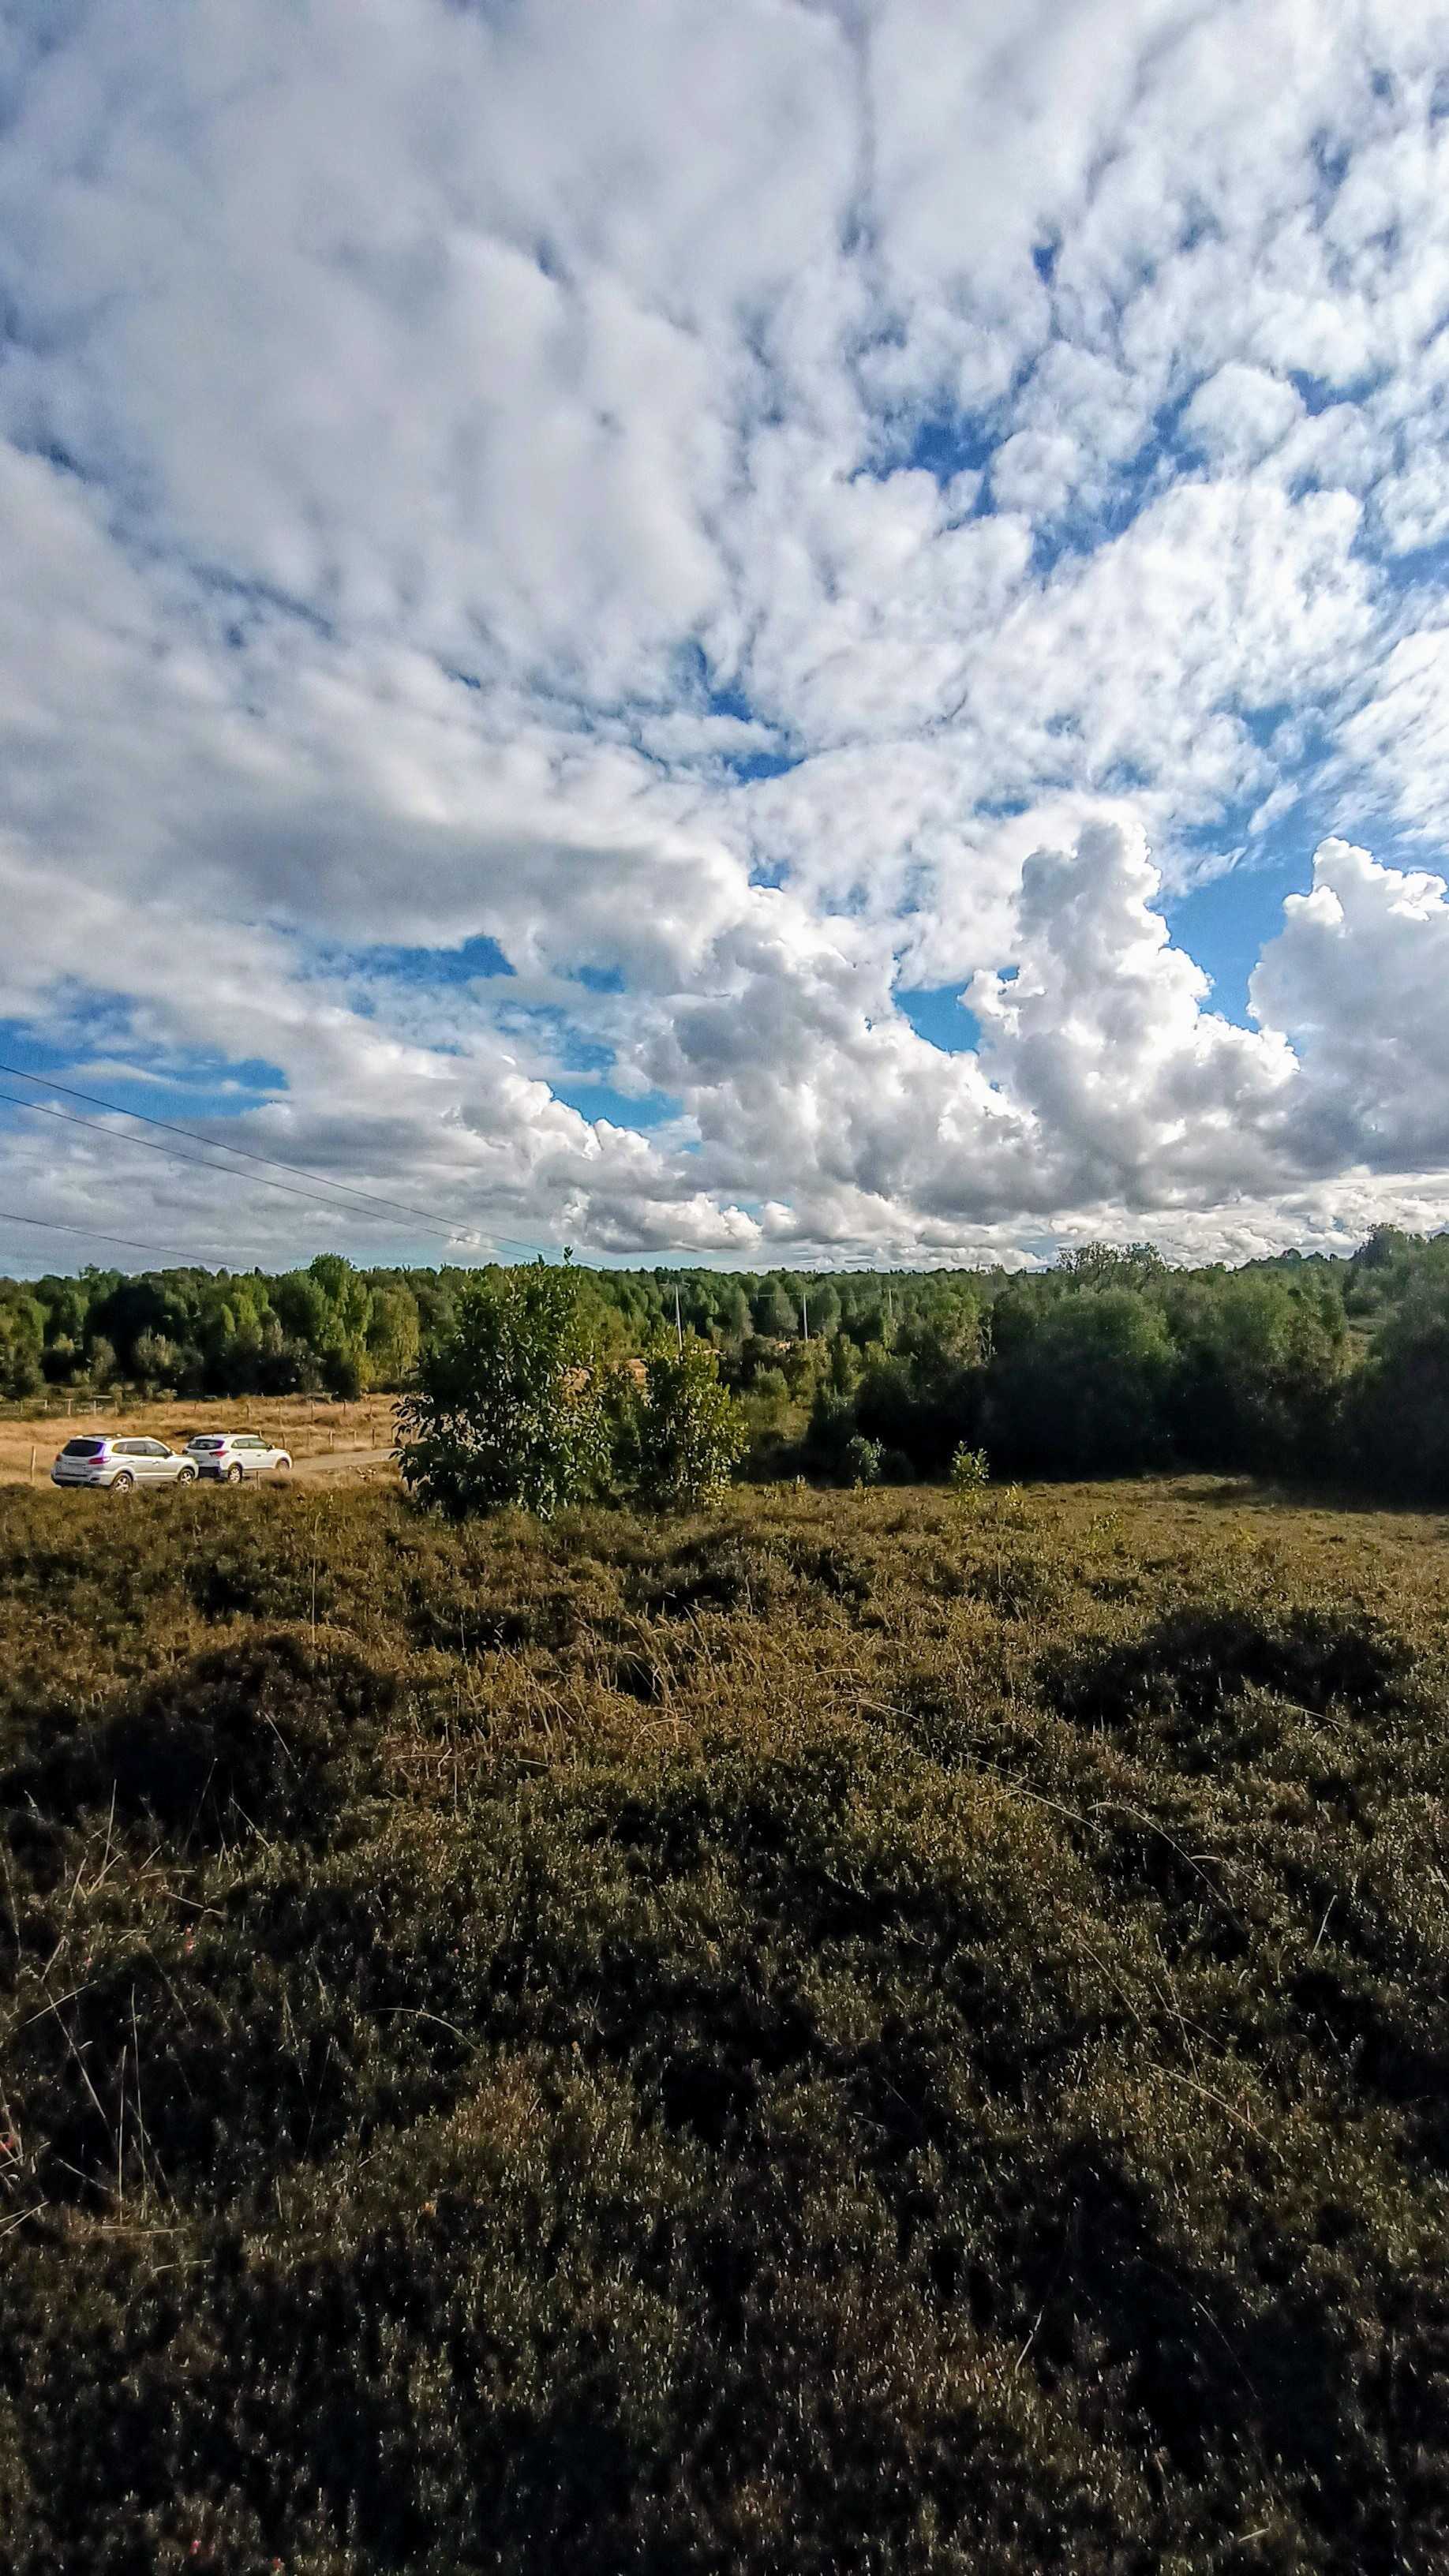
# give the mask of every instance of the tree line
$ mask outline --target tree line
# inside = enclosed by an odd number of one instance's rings
[[[1046,1271],[745,1273],[685,1268],[571,1272],[579,1344],[604,1371],[684,1338],[716,1353],[720,1381],[740,1399],[759,1471],[799,1469],[852,1481],[943,1475],[959,1450],[985,1450],[997,1475],[1099,1476],[1169,1467],[1344,1480],[1449,1502],[1449,1235],[1418,1237],[1381,1227],[1348,1260],[1290,1255],[1237,1267],[1169,1268],[1150,1245],[1082,1247]],[[478,1283],[510,1274],[472,1269],[363,1269],[327,1253],[303,1269],[277,1275],[174,1269],[131,1275],[103,1269],[0,1285],[0,1394],[23,1400],[50,1388],[232,1396],[408,1390],[424,1357],[450,1343]]]

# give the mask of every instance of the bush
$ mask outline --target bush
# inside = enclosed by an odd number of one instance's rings
[[[973,1449],[962,1443],[953,1453],[950,1470],[950,1482],[953,1490],[959,1495],[974,1496],[987,1486],[990,1474],[988,1457],[984,1448]]]
[[[579,1282],[569,1267],[555,1268],[541,1262],[481,1282],[465,1291],[452,1327],[422,1359],[417,1387],[398,1406],[400,1468],[404,1482],[419,1499],[454,1516],[518,1505],[544,1518],[595,1490],[607,1469],[608,1452],[599,1379],[580,1307]]]
[[[1441,1505],[1449,1500],[1449,1289],[1435,1284],[1411,1296],[1378,1336],[1371,1357],[1354,1388],[1348,1412],[1347,1436],[1350,1457],[1370,1481]]]
[[[877,1485],[882,1481],[885,1454],[882,1444],[857,1433],[846,1443],[842,1457],[842,1466],[845,1479],[852,1487],[859,1488]]]
[[[748,1441],[742,1408],[719,1380],[717,1354],[691,1335],[676,1352],[664,1345],[646,1361],[646,1391],[637,1427],[637,1478],[640,1497],[654,1508],[682,1510],[706,1508],[719,1502]]]

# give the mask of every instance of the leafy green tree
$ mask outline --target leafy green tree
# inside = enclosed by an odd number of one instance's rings
[[[998,1352],[987,1377],[984,1420],[990,1452],[1031,1473],[1094,1476],[1138,1471],[1162,1463],[1170,1447],[1167,1405],[1174,1351],[1163,1315],[1156,1303],[1127,1289],[1103,1288],[1087,1295],[1058,1295],[1037,1311],[1025,1331],[1021,1310],[1008,1349]]]
[[[638,1481],[641,1497],[654,1508],[680,1510],[707,1508],[719,1502],[748,1443],[745,1419],[739,1403],[720,1382],[718,1356],[708,1344],[691,1334],[679,1349],[661,1343],[645,1359],[646,1385],[638,1425]]]
[[[751,1331],[751,1316],[749,1302],[742,1284],[737,1280],[722,1280],[717,1289],[715,1311],[717,1327],[726,1340],[740,1342]]]
[[[571,1269],[539,1263],[494,1275],[464,1290],[452,1329],[421,1357],[417,1385],[399,1405],[399,1457],[403,1480],[420,1500],[456,1516],[515,1504],[545,1517],[596,1489],[607,1469],[608,1453],[600,1379],[582,1305],[579,1279]]]
[[[794,1336],[799,1330],[798,1312],[780,1279],[772,1277],[757,1283],[751,1303],[755,1329],[763,1337],[777,1340]]]
[[[830,1278],[813,1278],[806,1283],[809,1321],[812,1334],[831,1335],[837,1331],[841,1318],[841,1299],[835,1283]]]
[[[19,1399],[35,1393],[43,1383],[44,1312],[38,1301],[17,1287],[0,1286],[0,1394]]]
[[[411,1374],[419,1357],[420,1339],[418,1303],[411,1289],[403,1283],[374,1287],[371,1299],[371,1315],[367,1332],[367,1374],[370,1385],[395,1388],[401,1386]]]
[[[1441,1506],[1449,1503],[1449,1284],[1424,1281],[1402,1309],[1383,1325],[1352,1395],[1348,1410],[1347,1434],[1350,1458],[1371,1485],[1415,1496]]]
[[[132,1369],[142,1385],[149,1389],[173,1383],[176,1371],[177,1354],[173,1345],[161,1335],[146,1330],[137,1337],[132,1354]]]
[[[314,1275],[315,1271],[289,1273],[273,1282],[271,1301],[286,1333],[307,1343],[310,1348],[320,1352],[325,1340],[331,1313],[331,1301],[324,1283]]]
[[[1135,1242],[1124,1247],[1094,1241],[1062,1252],[1058,1259],[1057,1272],[1081,1286],[1137,1289],[1149,1285],[1166,1275],[1166,1265],[1156,1247],[1148,1242]]]
[[[908,1312],[888,1353],[880,1352],[867,1363],[854,1398],[860,1430],[890,1450],[899,1451],[919,1471],[933,1474],[945,1471],[956,1448],[976,1436],[981,1413],[983,1340],[980,1313],[973,1299],[942,1307],[938,1314]]]
[[[1164,1305],[1177,1347],[1171,1403],[1175,1441],[1180,1455],[1195,1465],[1228,1471],[1270,1473],[1301,1469],[1330,1456],[1346,1354],[1346,1330],[1336,1289],[1299,1286],[1280,1272],[1174,1280]]]
[[[327,1301],[320,1350],[324,1380],[332,1394],[352,1400],[362,1392],[368,1377],[367,1344],[374,1300],[367,1280],[340,1254],[317,1255],[309,1267],[308,1277],[321,1289]]]

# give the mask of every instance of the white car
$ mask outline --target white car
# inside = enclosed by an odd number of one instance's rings
[[[198,1466],[189,1456],[176,1453],[159,1440],[137,1436],[94,1435],[73,1437],[58,1455],[51,1470],[51,1481],[58,1486],[86,1486],[124,1495],[138,1485],[170,1483],[190,1484],[197,1480]]]
[[[238,1484],[245,1478],[275,1471],[289,1471],[292,1464],[289,1452],[271,1445],[255,1433],[238,1432],[196,1436],[187,1443],[187,1450],[200,1476]]]

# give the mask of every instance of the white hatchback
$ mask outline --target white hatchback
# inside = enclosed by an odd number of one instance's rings
[[[196,1436],[187,1443],[187,1452],[200,1476],[238,1484],[245,1478],[277,1471],[288,1472],[292,1464],[289,1452],[273,1446],[254,1433],[238,1432]]]

